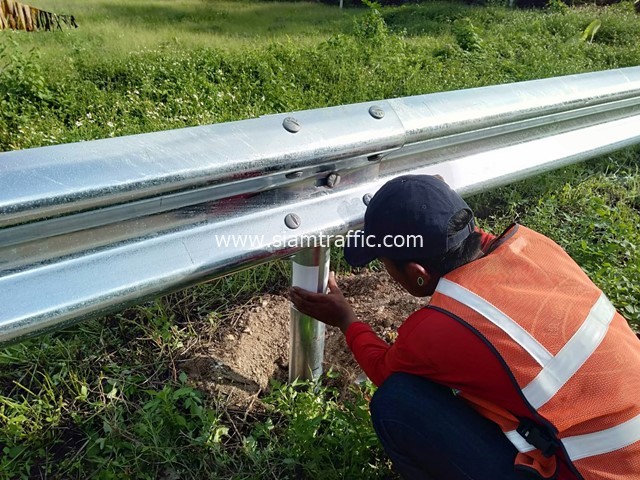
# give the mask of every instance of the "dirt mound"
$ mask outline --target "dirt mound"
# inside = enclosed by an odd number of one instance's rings
[[[239,408],[249,408],[255,404],[261,393],[268,389],[271,378],[286,382],[288,372],[290,301],[284,296],[264,295],[235,310],[230,317],[234,320],[222,325],[212,341],[200,344],[195,351],[190,351],[190,358],[182,360],[181,366],[199,388],[217,396],[223,395],[227,404],[235,405]],[[388,342],[394,341],[396,328],[410,314],[425,304],[425,300],[415,298],[408,294],[385,273],[365,272],[343,276],[337,281],[360,319],[370,324],[379,335]],[[331,369],[340,374],[337,380],[338,386],[344,388],[364,377],[347,346],[342,334],[337,328],[327,327],[324,371]]]

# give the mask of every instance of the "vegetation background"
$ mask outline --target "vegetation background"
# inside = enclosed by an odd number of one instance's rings
[[[640,19],[629,0],[609,6],[570,6],[554,0],[541,10],[512,10],[498,0],[479,5],[437,1],[392,7],[338,9],[335,5],[237,0],[32,0],[32,6],[76,16],[80,29],[48,33],[0,32],[0,151],[48,145],[242,119],[267,114],[622,67],[640,65]],[[153,301],[119,314],[0,350],[0,478],[247,478],[388,478],[392,473],[368,423],[367,402],[371,385],[342,398],[327,382],[317,385],[275,385],[263,400],[270,409],[246,418],[240,428],[229,423],[229,405],[195,388],[173,361],[190,343],[215,332],[233,305],[265,291],[283,293],[287,283],[287,264],[274,263]],[[561,242],[636,328],[640,323],[640,178],[637,149],[631,149],[469,199],[485,228],[498,232],[515,218]]]

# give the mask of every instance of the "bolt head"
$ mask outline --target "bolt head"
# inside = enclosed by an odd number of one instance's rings
[[[369,108],[369,112],[372,117],[376,119],[382,119],[385,115],[385,114],[384,110],[380,107],[376,105],[374,105]]]
[[[301,130],[301,126],[296,118],[292,117],[286,117],[283,122],[283,127],[288,131],[291,133],[296,133]]]
[[[301,171],[295,171],[293,172],[288,173],[284,176],[288,179],[292,179],[301,177],[303,174],[303,172]]]
[[[339,184],[341,179],[340,175],[336,172],[333,172],[328,175],[327,180],[327,187],[332,188],[333,188]]]
[[[370,193],[366,193],[363,197],[362,199],[364,204],[367,206],[368,206],[372,198],[372,196]]]
[[[284,222],[287,227],[291,229],[296,229],[300,226],[301,222],[301,221],[300,217],[296,214],[294,213],[290,213],[285,216]]]

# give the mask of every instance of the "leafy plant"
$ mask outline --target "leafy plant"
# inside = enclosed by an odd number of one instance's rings
[[[592,43],[596,34],[600,28],[602,24],[601,20],[596,19],[587,26],[583,32],[581,37],[581,41],[586,42]]]
[[[463,17],[465,18],[458,19],[453,22],[453,33],[457,43],[461,49],[468,52],[472,52],[482,50],[482,40],[478,34],[477,29],[468,17]]]
[[[388,29],[382,13],[382,7],[378,2],[369,0],[361,0],[369,9],[367,14],[355,20],[353,29],[355,36],[370,41],[379,42],[385,39],[388,34]]]
[[[372,385],[368,384],[359,389],[354,388],[349,396],[345,397],[334,388],[311,382],[297,381],[291,384],[274,383],[272,393],[264,399],[266,403],[273,406],[283,417],[276,425],[270,422],[258,426],[246,440],[246,447],[252,456],[260,456],[259,445],[265,442],[277,448],[278,464],[283,466],[286,473],[295,477],[336,479],[349,478],[388,478],[390,468],[371,425],[367,398],[373,393]]]
[[[562,0],[548,0],[546,8],[550,11],[554,13],[562,14],[566,14],[568,12],[569,8],[567,4]]]
[[[25,108],[27,104],[39,105],[43,102],[50,102],[53,96],[47,86],[40,62],[38,60],[38,53],[33,49],[26,54],[21,52],[16,42],[12,42],[12,51],[5,45],[0,47],[0,99],[3,109],[10,109],[10,104],[15,104],[15,106]]]

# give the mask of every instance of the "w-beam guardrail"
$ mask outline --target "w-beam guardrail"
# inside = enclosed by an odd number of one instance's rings
[[[321,292],[326,285],[328,247],[308,245],[308,238],[341,234],[361,226],[368,198],[386,181],[403,173],[439,174],[462,195],[469,195],[640,142],[640,67],[320,109],[221,124],[11,152],[0,155],[0,345],[16,341],[251,266],[294,254],[293,282]],[[321,368],[323,327],[293,311],[290,376],[316,376]]]

